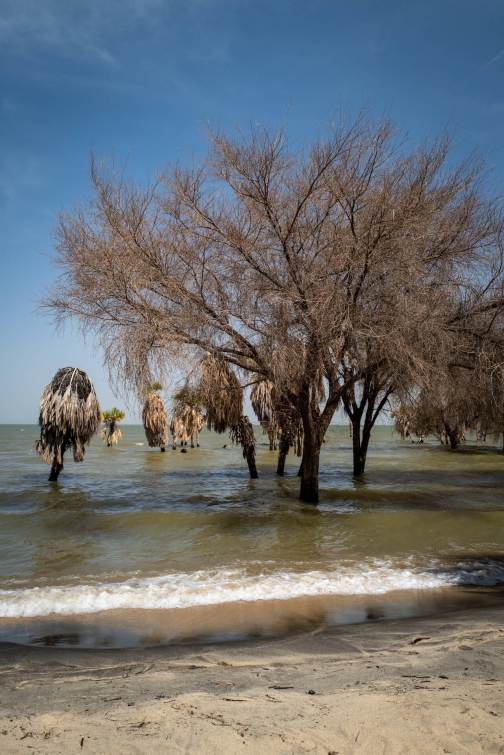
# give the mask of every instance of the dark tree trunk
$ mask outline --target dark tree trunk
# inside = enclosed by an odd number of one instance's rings
[[[363,392],[359,404],[355,399],[355,395],[344,398],[345,409],[350,419],[353,450],[353,473],[355,477],[362,475],[365,471],[367,456],[371,433],[373,427],[385,405],[391,392],[391,387],[386,391],[377,405],[379,389],[366,381],[363,387]],[[361,423],[364,416],[364,421],[361,433]]]
[[[320,453],[324,432],[314,432],[307,435],[305,429],[303,456],[300,470],[301,476],[300,499],[305,502],[314,504],[319,502],[319,495],[318,491],[319,483],[319,469]]]
[[[108,434],[107,439],[107,447],[112,447],[112,443],[110,440],[111,437],[115,431],[115,422],[112,422],[110,425]]]
[[[279,452],[277,470],[277,475],[284,476],[285,461],[289,451],[289,441],[282,437],[279,444]]]
[[[53,462],[48,480],[49,481],[57,481],[59,475],[63,469],[63,463],[59,463],[55,458]],[[62,456],[63,459],[63,453]]]
[[[450,446],[453,450],[457,449],[459,441],[458,435],[456,430],[452,430],[448,424],[445,424],[445,430],[450,443]],[[447,442],[448,444],[448,439]]]
[[[161,452],[165,452],[165,447],[161,447]]]
[[[337,390],[330,388],[328,398],[324,410],[320,414],[319,402],[313,393],[308,389],[299,396],[297,407],[303,423],[303,438],[302,459],[298,475],[301,479],[300,492],[300,500],[312,504],[317,504],[319,500],[319,472],[320,454],[326,432],[339,402],[341,394],[339,387]]]
[[[250,479],[257,479],[258,476],[255,459],[255,448],[253,444],[244,449],[244,456],[247,462],[250,474]]]
[[[367,455],[367,446],[369,442],[365,443],[361,439],[360,415],[359,417],[352,420],[352,432],[353,454],[353,476],[359,476],[363,474],[365,470],[366,459]]]

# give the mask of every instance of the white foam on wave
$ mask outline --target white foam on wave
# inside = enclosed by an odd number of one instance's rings
[[[301,572],[284,569],[269,573],[251,574],[244,568],[224,568],[186,573],[176,573],[146,578],[132,578],[122,582],[72,584],[21,589],[0,590],[0,618],[13,618],[45,616],[52,614],[68,615],[83,614],[116,609],[169,609],[220,604],[237,601],[282,600],[306,596],[337,595],[380,595],[399,590],[425,590],[451,586],[459,584],[489,586],[504,582],[504,564],[500,562],[461,563],[446,567],[431,564],[428,568],[396,568],[389,562],[375,562],[367,565],[341,566],[328,570],[313,570]]]

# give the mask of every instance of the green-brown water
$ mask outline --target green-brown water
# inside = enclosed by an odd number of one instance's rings
[[[228,437],[202,431],[201,448],[161,452],[148,447],[141,426],[125,426],[118,447],[106,448],[97,437],[87,451],[85,463],[74,464],[70,456],[58,483],[48,483],[48,466],[31,450],[38,433],[36,426],[0,426],[0,639],[59,644],[128,644],[280,632],[333,621],[350,621],[444,609],[465,601],[500,600],[496,585],[504,583],[504,453],[490,444],[470,442],[455,452],[432,441],[419,446],[396,439],[390,427],[375,428],[366,473],[361,481],[351,478],[351,445],[347,427],[331,427],[321,460],[321,503],[316,507],[298,502],[298,459],[289,455],[285,478],[275,477],[276,457],[258,431],[258,480],[250,481],[240,449],[227,447]]]

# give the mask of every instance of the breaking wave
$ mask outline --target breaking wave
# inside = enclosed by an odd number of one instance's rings
[[[69,615],[85,614],[116,609],[172,609],[221,604],[238,601],[283,600],[307,596],[338,595],[380,595],[399,590],[426,590],[459,585],[492,586],[504,582],[504,562],[487,560],[447,565],[431,563],[425,567],[395,567],[391,562],[375,561],[369,564],[336,567],[332,569],[297,571],[284,569],[266,573],[251,573],[245,568],[224,568],[186,573],[176,573],[144,578],[135,577],[122,582],[94,582],[79,584],[0,590],[0,618],[38,617],[52,614]]]

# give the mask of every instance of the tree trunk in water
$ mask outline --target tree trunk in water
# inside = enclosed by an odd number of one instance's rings
[[[284,476],[284,470],[286,458],[288,454],[289,450],[289,442],[282,437],[279,444],[279,452],[277,470],[277,475]]]
[[[297,474],[298,477],[302,477],[302,475],[303,465],[302,460]]]
[[[300,470],[301,476],[300,499],[307,503],[318,503],[319,499],[318,490],[319,468],[320,451],[322,443],[322,437],[317,437],[318,433],[313,437],[308,438],[305,432],[303,453],[303,457]]]
[[[367,452],[370,438],[371,428],[367,429],[365,428],[361,436],[360,418],[352,423],[353,458],[353,472],[354,476],[359,476],[364,473],[367,457]]]
[[[360,416],[359,419],[352,422],[352,432],[353,454],[353,476],[359,476],[364,473],[366,459],[366,455],[362,448],[360,428]]]
[[[63,463],[58,463],[54,458],[53,462],[48,480],[51,481],[57,481],[60,473],[63,469]]]
[[[247,462],[250,474],[250,479],[257,479],[258,477],[255,460],[255,448],[253,444],[244,449],[244,456]]]
[[[165,452],[165,447],[161,447],[161,452]]]
[[[367,452],[370,438],[370,434],[368,433],[363,434],[362,440],[354,441],[354,445],[353,452],[354,456],[353,460],[354,472],[354,476],[358,476],[364,474],[367,457]]]
[[[445,424],[445,430],[448,437],[447,442],[448,444],[448,438],[450,443],[451,449],[457,449],[458,445],[458,436],[456,430],[452,431],[449,425]]]

